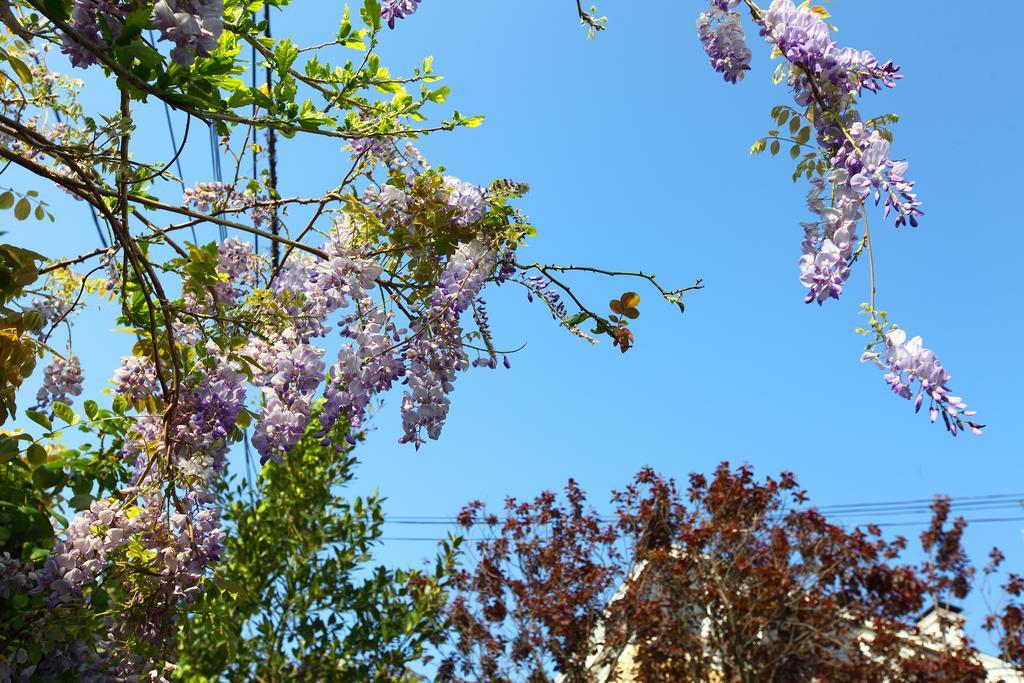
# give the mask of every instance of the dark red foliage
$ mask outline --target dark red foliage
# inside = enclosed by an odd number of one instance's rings
[[[580,652],[585,649],[609,596],[621,577],[621,560],[616,545],[618,536],[614,525],[603,522],[587,505],[584,492],[570,479],[561,502],[554,493],[544,492],[530,503],[506,499],[504,522],[485,512],[480,502],[469,504],[458,517],[461,524],[468,529],[478,524],[485,528],[488,539],[476,542],[477,561],[472,571],[464,571],[458,578],[459,593],[451,604],[451,617],[458,635],[453,657],[446,664],[446,680],[458,680],[523,681],[547,681],[547,671],[561,672],[577,679],[582,673]]]
[[[1015,573],[1010,573],[1002,587],[1002,604],[994,608],[984,624],[984,628],[997,636],[1003,658],[1017,668],[1024,669],[1024,577]],[[997,547],[990,552],[990,563],[985,569],[985,574],[989,576],[994,574],[1005,559],[1004,555]]]
[[[877,527],[848,530],[829,522],[813,507],[791,473],[759,481],[748,466],[732,469],[724,462],[710,478],[692,474],[686,491],[647,468],[624,490],[613,494],[614,518],[603,520],[587,506],[585,494],[570,480],[563,501],[549,491],[527,504],[508,499],[503,522],[487,515],[481,503],[469,504],[459,519],[467,528],[483,523],[488,539],[476,543],[476,564],[462,574],[450,613],[459,638],[444,666],[444,681],[549,681],[561,673],[567,683],[606,680],[611,672],[631,670],[626,680],[649,681],[984,681],[969,640],[942,636],[959,625],[946,618],[933,636],[915,630],[921,610],[966,596],[973,571],[962,549],[963,519],[949,521],[949,499],[936,499],[933,523],[920,539],[929,559],[919,567],[900,562],[906,539],[885,540]],[[1020,639],[1024,614],[1018,601],[1015,611],[1004,612],[1002,628]],[[1024,584],[1016,577],[1017,596],[1024,592]]]

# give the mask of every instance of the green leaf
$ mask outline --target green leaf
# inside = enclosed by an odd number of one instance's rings
[[[33,483],[40,488],[45,489],[53,488],[61,484],[65,478],[65,474],[62,469],[45,466],[40,466],[35,469],[33,473]]]
[[[91,420],[95,419],[98,412],[98,406],[95,401],[90,399],[84,402],[84,410],[88,418]]]
[[[297,57],[299,53],[298,47],[286,38],[277,44],[274,51],[274,57],[277,64],[278,75],[283,78],[288,72]]]
[[[26,454],[28,461],[32,466],[37,467],[43,464],[47,459],[48,455],[44,447],[38,444],[33,444],[27,449]]]
[[[364,5],[361,11],[361,15],[367,25],[375,31],[380,30],[381,26],[381,4],[376,0],[364,0]]]
[[[0,464],[8,462],[19,454],[19,450],[18,440],[14,439],[5,439],[0,446]]]
[[[31,71],[27,65],[18,58],[8,55],[7,60],[11,65],[19,79],[24,83],[33,83],[33,76]]]
[[[14,212],[15,218],[20,221],[22,221],[30,215],[31,209],[31,205],[28,199],[23,197],[18,202],[15,207]]]
[[[52,423],[46,415],[38,411],[32,410],[26,410],[25,414],[29,419],[43,427],[48,431],[52,430]]]
[[[781,146],[779,140],[772,140],[770,147],[770,152],[773,156],[777,154],[780,150]]]
[[[0,209],[5,210],[10,208],[14,203],[14,194],[9,190],[0,195]]]
[[[571,327],[576,327],[581,324],[591,316],[587,313],[583,312],[580,312],[564,319],[563,322],[566,326]]]
[[[69,405],[57,401],[51,403],[51,408],[56,416],[62,419],[70,425],[74,425],[81,421],[80,416],[71,409]]]
[[[443,86],[435,90],[427,92],[426,97],[429,100],[436,103],[443,103],[452,90],[448,86]]]
[[[95,498],[90,493],[79,493],[72,497],[69,502],[73,509],[80,511],[87,509]]]

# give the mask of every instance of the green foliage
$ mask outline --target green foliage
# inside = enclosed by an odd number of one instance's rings
[[[323,446],[315,435],[319,427],[314,422],[306,436],[281,464],[269,463],[262,468],[254,491],[245,482],[223,490],[229,533],[225,551],[210,586],[178,633],[178,679],[188,681],[404,681],[419,680],[409,666],[424,657],[427,646],[442,637],[448,625],[442,612],[454,567],[456,543],[444,544],[432,571],[406,571],[373,566],[372,551],[381,534],[384,519],[379,496],[346,499],[339,490],[352,480],[355,461],[347,447],[338,451],[333,442]]]
[[[38,199],[38,191],[30,190],[23,194],[17,190],[7,189],[0,194],[0,210],[14,209],[13,214],[16,220],[23,221],[33,215],[37,221],[48,217],[51,222],[55,220],[53,215],[48,212],[46,202]],[[20,197],[16,202],[15,196]]]
[[[788,155],[797,162],[791,178],[795,182],[802,177],[808,178],[824,175],[826,168],[825,160],[819,152],[811,143],[813,132],[812,120],[809,113],[802,113],[784,105],[773,107],[770,113],[776,128],[769,130],[766,136],[755,141],[749,149],[751,155],[760,154],[767,150],[774,156],[782,152],[784,145],[788,145]]]

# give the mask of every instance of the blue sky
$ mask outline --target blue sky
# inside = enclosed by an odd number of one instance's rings
[[[709,67],[692,26],[701,4],[602,2],[610,30],[587,42],[570,0],[510,3],[424,0],[419,11],[383,38],[382,62],[401,74],[430,54],[453,95],[435,110],[487,115],[483,127],[428,138],[420,145],[429,160],[480,184],[499,177],[527,181],[533,190],[521,204],[540,231],[522,259],[655,272],[666,285],[685,286],[702,277],[707,289],[689,296],[685,316],[643,288],[636,348],[624,356],[608,344],[592,347],[557,328],[544,309],[510,287],[487,293],[497,339],[506,348],[527,344],[508,371],[475,370],[459,379],[443,439],[418,451],[399,445],[398,400],[389,396],[358,455],[361,461],[354,492],[379,488],[394,516],[447,516],[475,497],[498,506],[505,495],[527,497],[576,477],[603,509],[610,489],[621,486],[644,464],[681,479],[692,471],[709,472],[719,461],[750,462],[762,475],[791,469],[820,505],[1024,492],[1020,477],[1024,423],[1016,414],[1024,372],[1015,355],[1022,329],[1018,256],[1024,249],[1021,220],[1011,205],[1019,190],[1020,97],[1011,70],[1020,53],[1011,40],[964,40],[965,17],[930,5],[866,0],[829,3],[840,43],[896,59],[906,76],[897,89],[864,98],[864,113],[899,112],[893,155],[907,158],[926,212],[920,228],[894,228],[874,214],[879,306],[912,335],[920,333],[953,375],[952,385],[989,426],[983,437],[952,437],[889,392],[876,368],[859,364],[858,305],[868,296],[866,270],[857,268],[841,301],[807,307],[796,275],[806,186],[791,183],[789,159],[748,156],[747,149],[771,126],[767,110],[790,99],[784,86],[773,86],[767,49],[752,35],[753,69],[739,85],[726,84]],[[334,142],[283,143],[279,163],[284,195],[327,189],[345,172],[344,157]],[[95,236],[86,208],[53,194],[58,220],[54,226],[7,225],[17,242],[69,255],[94,246]],[[109,319],[87,313],[76,335],[76,349],[88,367],[112,368],[121,342],[109,334]],[[1005,549],[1011,569],[1023,567],[1022,522],[978,524],[968,531],[968,545],[979,561],[994,543]],[[301,2],[274,29],[307,45],[329,36],[336,10]],[[431,553],[430,542],[388,541],[380,550],[384,562],[411,564]],[[139,121],[154,155],[167,154],[162,110],[150,106]],[[633,285],[576,277],[576,287],[595,307]],[[210,179],[209,153],[200,137],[183,158],[190,182]],[[440,529],[388,525],[385,537],[434,536]],[[1000,8],[1000,22],[1010,27],[1024,21],[1024,6],[1010,2]],[[102,103],[110,88],[89,71],[87,99]],[[972,516],[1024,516],[1013,510]],[[921,527],[893,529],[914,537]]]

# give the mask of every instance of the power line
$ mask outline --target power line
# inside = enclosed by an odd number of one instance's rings
[[[258,183],[258,144],[256,138],[256,130],[255,125],[252,129],[252,175],[254,183]],[[255,43],[251,47],[252,74],[251,89],[256,92],[257,86],[257,55]],[[254,236],[254,246],[256,254],[259,255],[260,251],[259,235]],[[257,114],[258,106],[254,101],[252,117],[255,121]]]
[[[164,100],[163,105],[167,125],[174,155],[174,161],[178,177],[178,181],[183,191],[185,190],[184,175],[182,169],[176,136],[168,103]],[[191,225],[190,229],[193,240],[193,243],[198,243],[195,227]],[[152,29],[149,29],[149,35],[150,41],[154,46],[156,42]],[[188,131],[186,126],[186,140],[188,136]]]
[[[831,518],[861,519],[872,518],[859,526],[870,524],[880,527],[896,527],[927,526],[931,520],[899,520],[899,517],[929,513],[935,499],[914,499],[909,500],[866,503],[836,504],[812,508]],[[965,512],[990,512],[1016,510],[1024,510],[1024,494],[989,494],[974,496],[950,497],[950,513],[960,516]],[[384,524],[394,526],[467,528],[453,517],[405,515],[384,519]],[[1024,521],[1024,516],[966,517],[967,524],[1007,523]],[[390,536],[379,539],[383,541],[408,542],[439,542],[446,539],[433,536]],[[489,526],[485,521],[477,521],[467,526]],[[599,521],[607,523],[613,520],[603,516]],[[498,517],[497,524],[505,523],[506,518]],[[466,538],[470,542],[484,539],[476,538]]]
[[[268,174],[268,187],[271,200],[277,199],[278,180],[277,173],[276,134],[275,129],[271,126],[267,126]],[[270,228],[272,233],[276,238],[280,233],[281,227],[276,204],[271,204]],[[271,243],[271,259],[275,271],[280,265],[280,245],[275,238]],[[264,5],[265,32],[266,38],[271,39],[271,22],[270,3]],[[269,95],[272,85],[272,69],[269,60],[266,65],[266,86]]]
[[[837,504],[812,507],[821,513],[831,517],[861,517],[869,515],[879,517],[885,517],[930,512],[935,499],[918,499],[914,500],[865,503]],[[976,496],[950,497],[951,512],[1008,509],[1024,509],[1024,494],[991,494]],[[457,518],[438,515],[433,516],[399,515],[386,520],[386,523],[416,525],[457,525]],[[612,518],[602,517],[598,521],[609,522]],[[499,522],[503,522],[504,518],[498,517]]]
[[[449,540],[448,538],[434,537],[413,537],[380,537],[379,540],[386,542],[438,542]],[[1024,516],[1016,517],[978,518],[965,520],[969,525],[991,523],[1003,523],[1024,521]],[[927,526],[931,521],[921,521],[880,523],[876,526],[883,527],[922,526]],[[477,538],[463,538],[464,541],[469,542],[481,541],[490,539],[475,537]]]
[[[110,247],[100,225],[95,207],[90,202],[89,207],[91,214],[100,242],[105,249]],[[41,66],[42,62],[38,55],[33,54],[33,59],[37,66]],[[55,117],[58,123],[62,123],[62,118],[59,111],[54,110]],[[0,174],[6,171],[12,162],[9,159],[2,169],[0,169]]]
[[[223,178],[221,160],[217,132],[213,123],[209,123],[208,126],[210,141],[211,164],[214,177],[219,186],[223,184]],[[222,224],[218,224],[220,241],[224,241],[227,236],[227,228]]]

